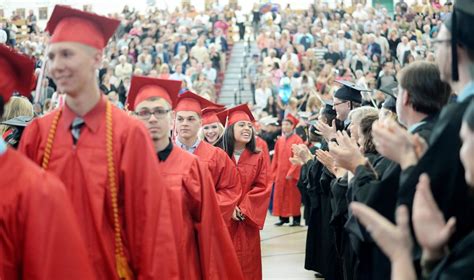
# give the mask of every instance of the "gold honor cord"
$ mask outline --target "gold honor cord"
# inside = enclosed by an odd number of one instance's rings
[[[106,142],[107,164],[108,178],[111,195],[111,201],[113,214],[115,249],[116,269],[119,279],[128,280],[133,280],[133,273],[132,273],[125,256],[121,235],[121,226],[119,216],[116,179],[115,176],[115,167],[113,155],[113,140],[112,117],[112,104],[107,100],[106,105]],[[51,156],[53,144],[59,120],[63,110],[61,108],[54,117],[53,122],[49,131],[42,163],[42,168],[46,170],[49,165],[49,161]]]

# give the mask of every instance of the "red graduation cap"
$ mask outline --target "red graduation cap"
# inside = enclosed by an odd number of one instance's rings
[[[31,86],[33,82],[35,63],[30,57],[19,53],[12,49],[4,45],[0,44],[0,94],[6,104],[14,91],[17,91],[26,97],[30,97],[31,91]]]
[[[284,120],[291,122],[293,125],[293,127],[297,127],[296,126],[299,122],[299,120],[294,116],[290,113],[289,113],[285,116]]]
[[[218,116],[217,118],[217,113],[221,112],[221,111],[225,110],[225,107],[224,106],[219,104],[214,104],[217,106],[211,106],[203,109],[202,112],[202,125],[207,125],[213,123],[220,122]]]
[[[74,42],[79,43],[98,49],[103,49],[112,35],[114,34],[120,22],[119,20],[109,18],[92,13],[87,12],[60,5],[56,5],[50,18],[47,24],[46,29],[51,35],[50,43],[65,42]]]
[[[217,114],[218,117],[221,123],[225,126],[229,126],[235,124],[236,122],[243,121],[248,121],[253,123],[255,120],[247,104],[242,104],[221,112]]]
[[[186,91],[178,97],[177,104],[175,110],[176,112],[183,111],[191,111],[195,112],[200,115],[201,115],[203,109],[208,107],[215,106],[216,104],[196,94],[189,91]]]
[[[173,109],[176,104],[176,100],[181,86],[181,81],[175,80],[153,78],[141,76],[136,76],[132,76],[130,88],[126,104],[128,104],[128,109],[133,111],[138,104],[149,98],[154,97],[159,97],[164,99],[170,104]]]

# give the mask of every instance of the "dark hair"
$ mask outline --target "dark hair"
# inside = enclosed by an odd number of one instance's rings
[[[408,101],[415,111],[427,114],[434,114],[439,112],[448,101],[451,91],[450,85],[442,81],[441,81],[439,68],[433,63],[419,61],[410,64],[401,70],[398,78],[400,86],[408,92]]]
[[[233,124],[225,128],[223,139],[223,147],[224,151],[228,154],[228,156],[232,158],[235,148],[235,143],[234,128],[235,124]],[[246,144],[246,149],[247,149],[252,153],[254,154],[259,152],[259,150],[257,150],[256,143],[255,134],[256,134],[254,130],[252,130],[252,136],[250,142]]]
[[[0,120],[3,116],[4,111],[4,107],[5,103],[4,105],[4,100],[2,96],[0,96]]]
[[[465,122],[468,126],[470,130],[474,131],[474,101],[471,101],[470,104],[464,114],[463,118],[463,122]]]
[[[372,140],[372,125],[377,119],[378,121],[378,116],[376,115],[367,115],[361,119],[359,126],[360,126],[360,130],[364,137],[364,141],[363,145],[364,153],[369,153],[373,154],[377,153],[375,146]]]

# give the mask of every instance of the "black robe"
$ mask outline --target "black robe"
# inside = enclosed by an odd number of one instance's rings
[[[394,223],[395,218],[394,214],[395,212],[401,167],[398,164],[383,157],[379,157],[373,161],[374,168],[378,176],[370,169],[365,166],[359,166],[356,170],[350,185],[351,189],[352,201],[357,201],[363,203],[372,208]],[[351,214],[349,220],[346,224],[346,229],[349,233],[351,244],[355,254],[354,258],[354,271],[355,279],[360,279],[361,274],[365,275],[364,279],[389,279],[391,272],[390,262],[383,252],[378,248],[364,228]],[[421,123],[412,133],[418,134],[426,140],[430,137],[437,116],[427,116]]]
[[[431,190],[438,206],[443,213],[446,219],[453,216],[457,218],[456,231],[450,240],[450,245],[454,245],[474,229],[474,202],[472,196],[469,195],[469,188],[465,180],[464,169],[459,157],[460,148],[462,144],[459,135],[463,115],[474,96],[472,96],[460,103],[456,103],[448,104],[442,111],[433,129],[430,139],[428,149],[416,166],[409,167],[401,173],[400,180],[400,187],[398,193],[398,204],[406,204],[411,209],[414,195],[419,178],[422,173],[427,173],[431,180]]]
[[[441,261],[435,268],[431,274],[429,279],[433,280],[474,279],[474,232],[471,232],[468,236],[461,240],[446,257],[441,260]]]
[[[333,229],[329,224],[332,215],[330,201],[330,186],[331,182],[334,178],[318,160],[313,160],[308,163],[308,174],[307,172],[308,183],[307,187],[311,205],[311,209],[310,218],[308,226],[305,261],[305,269],[320,272],[327,280],[342,279],[341,270],[338,266]],[[327,143],[323,143],[321,149],[327,150]]]

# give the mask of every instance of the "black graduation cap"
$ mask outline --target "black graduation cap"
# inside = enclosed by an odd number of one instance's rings
[[[474,36],[471,35],[471,29],[474,24],[474,0],[457,0],[453,8],[453,12],[444,22],[445,25],[451,33],[452,64],[452,77],[453,81],[458,81],[459,77],[458,68],[458,56],[456,48],[457,44],[459,43],[470,49],[474,49]]]
[[[326,115],[334,116],[334,118],[337,114],[333,107],[333,103],[329,102],[325,102],[324,107],[322,109],[322,113]]]
[[[396,103],[398,87],[398,84],[395,80],[387,85],[379,89],[382,92],[386,95],[385,101],[382,105],[382,107],[396,113]]]
[[[1,123],[1,124],[6,125],[17,127],[26,127],[33,118],[34,117],[26,116],[19,116],[12,119],[2,122]]]
[[[361,92],[364,91],[369,91],[364,89],[357,87],[354,83],[342,80],[338,80],[340,81],[335,81],[342,85],[342,87],[337,90],[333,96],[341,100],[350,101],[358,103],[362,103],[362,97]]]

